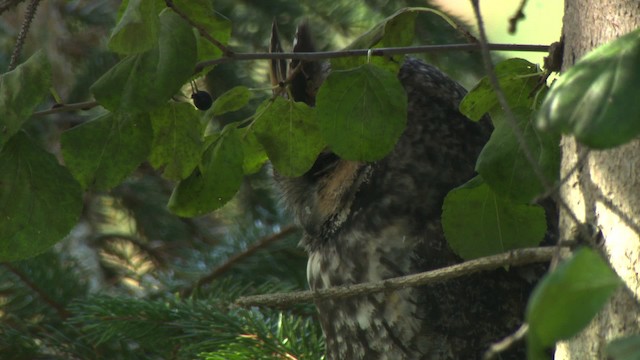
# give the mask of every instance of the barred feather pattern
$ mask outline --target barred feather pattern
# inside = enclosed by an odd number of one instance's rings
[[[488,119],[473,123],[458,111],[458,105],[466,91],[438,69],[415,59],[407,58],[400,69],[399,78],[408,95],[408,116],[406,129],[392,152],[383,159],[370,164],[343,160],[328,150],[321,154],[310,171],[297,179],[275,175],[286,202],[305,231],[302,243],[309,253],[307,274],[311,290],[380,280],[438,268],[460,262],[445,241],[440,222],[443,199],[448,192],[474,176],[474,163],[492,131]],[[326,359],[381,359],[408,360],[479,359],[488,345],[518,329],[531,285],[512,271],[500,270],[467,277],[441,284],[337,300],[328,299],[316,302],[319,317],[326,339]],[[503,355],[506,360],[524,358],[522,348]]]

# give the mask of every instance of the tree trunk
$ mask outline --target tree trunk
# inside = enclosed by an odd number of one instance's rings
[[[586,156],[586,160],[561,188],[561,196],[581,221],[593,225],[602,232],[604,241],[602,250],[619,276],[624,280],[626,286],[619,290],[586,330],[574,339],[558,344],[555,359],[604,359],[604,347],[613,339],[640,332],[640,306],[637,300],[640,295],[640,141],[636,140],[624,146],[606,151],[590,151],[566,136],[563,140],[562,179],[572,171],[581,157]],[[640,27],[640,0],[566,0],[563,31],[565,41],[563,70],[567,69],[592,49]],[[575,226],[565,211],[560,212],[560,235],[562,239],[569,239]]]

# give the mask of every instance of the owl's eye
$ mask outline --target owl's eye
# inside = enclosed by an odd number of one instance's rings
[[[212,105],[213,101],[211,96],[208,92],[200,90],[197,91],[193,93],[192,93],[191,97],[193,100],[194,105],[200,110],[208,110]]]

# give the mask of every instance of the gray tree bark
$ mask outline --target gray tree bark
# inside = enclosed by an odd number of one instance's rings
[[[563,140],[562,179],[575,167],[578,160],[586,155],[586,160],[560,189],[561,196],[581,221],[594,225],[601,231],[604,238],[603,250],[617,274],[624,280],[626,286],[617,292],[603,310],[581,334],[573,339],[558,344],[555,359],[605,359],[604,346],[613,339],[628,335],[640,333],[640,234],[640,139],[618,148],[606,151],[590,151],[567,136]],[[565,0],[565,13],[563,21],[563,32],[565,41],[563,70],[567,69],[583,56],[594,48],[640,27],[640,0]],[[570,238],[575,225],[566,212],[560,211],[560,235],[562,239]]]

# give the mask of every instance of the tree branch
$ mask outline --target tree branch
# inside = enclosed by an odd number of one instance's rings
[[[40,0],[31,0],[27,7],[24,19],[13,50],[10,60],[8,69],[9,71],[13,70],[17,66],[18,60],[22,51],[23,46],[30,28],[31,24],[37,10]]]
[[[490,347],[485,353],[482,360],[490,360],[498,357],[500,353],[504,352],[510,348],[516,343],[524,338],[528,332],[528,324],[524,323],[520,327],[516,332],[493,344]]]
[[[510,18],[509,19],[509,26],[508,31],[510,34],[514,34],[517,30],[517,26],[518,22],[525,19],[524,9],[526,6],[528,0],[521,0],[520,4],[515,14]]]
[[[235,54],[229,48],[211,36],[203,27],[192,20],[181,10],[176,7],[172,0],[165,0],[167,7],[172,9],[173,11],[190,24],[190,25],[198,30],[199,34],[221,50],[223,54],[227,57],[233,56]]]
[[[270,294],[242,297],[236,300],[235,304],[242,307],[261,306],[284,308],[300,303],[331,298],[336,299],[364,295],[374,293],[443,282],[448,280],[483,271],[493,270],[505,266],[512,266],[551,261],[558,247],[539,247],[514,250],[500,254],[467,261],[462,263],[439,269],[380,281],[328,288],[312,291],[304,291]]]
[[[360,49],[333,51],[317,52],[275,53],[235,53],[231,55],[217,59],[201,62],[196,65],[196,73],[209,66],[235,61],[260,60],[285,59],[312,60],[323,60],[335,58],[362,56],[382,56],[401,55],[423,53],[435,53],[455,51],[477,51],[481,50],[480,44],[445,44],[443,45],[430,45],[384,48]],[[538,52],[549,52],[549,45],[515,44],[487,44],[490,51],[515,51]]]
[[[291,225],[291,226],[286,227],[279,232],[263,238],[257,241],[244,251],[235,255],[230,258],[223,264],[212,271],[212,272],[201,278],[194,284],[182,290],[180,294],[184,297],[187,297],[204,285],[211,282],[243,260],[251,256],[256,252],[270,245],[275,242],[280,240],[298,231],[297,227]]]

